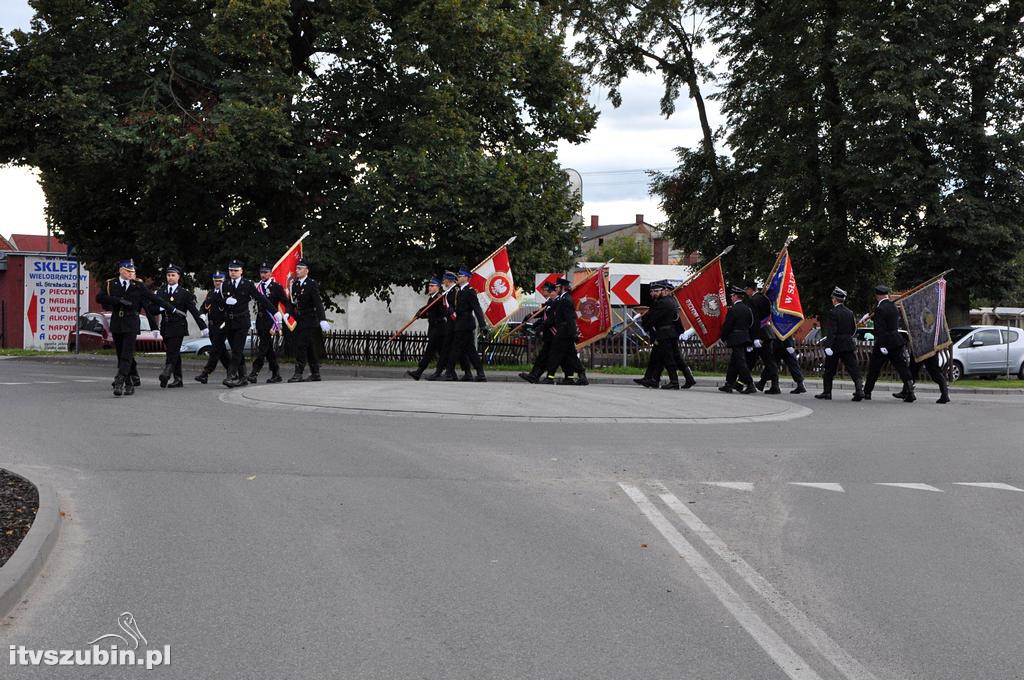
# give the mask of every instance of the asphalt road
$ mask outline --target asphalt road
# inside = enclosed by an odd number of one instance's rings
[[[1024,398],[960,394],[946,407],[925,399],[909,406],[881,393],[865,404],[785,397],[722,395],[707,387],[673,394],[623,386],[552,387],[510,383],[467,384],[337,381],[298,386],[258,386],[241,393],[212,385],[162,391],[150,370],[134,398],[112,398],[109,367],[53,365],[9,358],[0,362],[0,465],[15,464],[56,487],[65,516],[58,546],[23,603],[0,626],[0,640],[31,649],[84,649],[94,638],[118,631],[117,615],[132,612],[149,649],[171,645],[172,665],[158,669],[7,666],[1,676],[92,678],[273,678],[658,679],[947,680],[1024,678],[1024,549],[1020,520],[1024,506]]]

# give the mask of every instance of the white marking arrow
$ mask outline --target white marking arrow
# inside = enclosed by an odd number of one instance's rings
[[[840,483],[819,483],[797,482],[790,482],[791,485],[801,486],[839,492],[844,492],[844,490]]]
[[[704,482],[704,484],[737,490],[746,491],[753,491],[754,486],[753,483],[745,482]]]
[[[986,488],[1024,492],[1024,489],[1019,488],[1005,483],[985,482],[957,482],[956,485]]]
[[[880,485],[926,491],[939,492],[943,492],[942,490],[931,485],[920,483],[876,483],[876,485]]]

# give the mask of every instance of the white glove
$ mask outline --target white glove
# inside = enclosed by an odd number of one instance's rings
[[[200,320],[201,318],[204,324],[208,324],[208,317],[205,313],[200,315]]]
[[[230,297],[225,300],[225,304],[229,305],[233,305],[237,304],[237,299],[233,297]]]
[[[283,319],[282,313],[279,311],[274,314],[274,320],[276,325],[280,325]]]
[[[160,339],[160,331],[154,328],[153,333],[153,338],[156,339]]]
[[[209,336],[209,332],[208,328],[205,328],[201,330],[201,337],[205,337],[204,338]]]
[[[794,355],[795,355],[796,351],[795,347],[790,346],[786,348],[786,350],[789,354]]]
[[[824,351],[825,355],[829,357],[833,356],[834,352],[831,348],[825,348]]]
[[[753,342],[754,347],[758,349],[762,347],[762,341],[759,339],[755,339]]]
[[[880,347],[880,351],[882,355],[888,355],[888,349],[885,347]]]
[[[862,324],[868,319],[870,315],[869,313],[866,313],[859,319],[858,324]]]
[[[752,352],[754,348],[751,346],[747,346],[746,348],[746,352]]]
[[[330,328],[329,324],[325,319],[324,321],[320,321],[319,325],[322,332],[328,332]]]

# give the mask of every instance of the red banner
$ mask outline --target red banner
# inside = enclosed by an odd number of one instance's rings
[[[610,331],[612,327],[611,309],[607,278],[607,270],[603,268],[572,289],[572,296],[580,335],[576,346],[578,350],[606,336]]]
[[[684,286],[674,292],[683,312],[706,348],[711,346],[720,339],[727,306],[725,285],[720,259],[716,258]]]
[[[270,276],[283,287],[286,295],[290,298],[292,280],[295,276],[296,265],[302,257],[302,241],[306,234],[291,246],[275,265]],[[284,322],[290,331],[294,331],[297,323],[293,318],[286,314],[286,309],[282,303],[278,303],[278,309],[284,318]]]

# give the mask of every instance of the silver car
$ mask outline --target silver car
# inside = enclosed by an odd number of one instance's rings
[[[953,343],[951,377],[953,381],[965,376],[993,376],[1013,374],[1024,381],[1024,329],[1001,326],[975,326]]]

